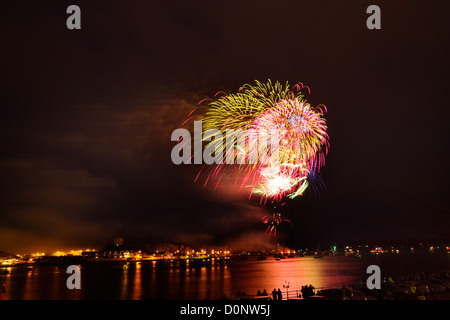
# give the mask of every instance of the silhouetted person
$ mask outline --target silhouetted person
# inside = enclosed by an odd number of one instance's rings
[[[259,289],[257,292],[257,296],[261,296],[261,291]]]
[[[302,286],[301,292],[304,299],[307,298],[307,293],[305,289],[305,286]]]
[[[262,293],[263,296],[267,296],[268,294],[265,288]]]
[[[310,295],[314,295],[314,287],[310,284],[308,288],[309,293]]]
[[[277,292],[275,288],[274,289],[272,292],[272,294],[273,300],[277,300]]]
[[[277,298],[278,300],[282,300],[282,293],[280,289],[278,287],[277,294]]]

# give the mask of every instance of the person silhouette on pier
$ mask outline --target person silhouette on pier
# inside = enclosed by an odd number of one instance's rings
[[[315,289],[313,285],[312,287],[311,283],[308,288],[309,295],[314,295],[314,289]]]
[[[277,300],[277,292],[275,288],[274,289],[272,292],[272,294],[273,300]]]
[[[277,300],[282,300],[282,293],[280,289],[281,288],[278,288],[277,293]]]

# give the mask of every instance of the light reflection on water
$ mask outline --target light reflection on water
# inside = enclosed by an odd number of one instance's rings
[[[276,261],[273,257],[260,261],[255,258],[244,261],[227,261],[214,259],[206,261],[187,261],[175,260],[171,262],[153,261],[142,263],[130,262],[126,264],[106,265],[83,265],[81,271],[81,290],[68,290],[65,283],[69,276],[66,272],[66,267],[48,266],[40,266],[30,270],[23,266],[8,268],[9,273],[0,275],[0,284],[6,283],[5,299],[24,299],[29,300],[46,299],[119,299],[123,300],[158,299],[219,299],[225,296],[230,297],[240,291],[252,295],[261,290],[266,289],[269,295],[274,288],[287,292],[283,285],[289,284],[289,291],[300,289],[302,285],[311,284],[317,288],[344,284],[348,285],[366,281],[367,277],[366,270],[369,265],[374,264],[380,265],[383,277],[389,274],[402,274],[421,271],[428,272],[436,272],[450,268],[450,256],[420,258],[417,254],[403,257],[397,256],[384,257],[372,256],[362,259],[340,256],[317,259],[311,257],[289,258]]]
[[[315,288],[347,284],[355,284],[362,279],[366,270],[363,264],[353,259],[339,259],[335,257],[327,257],[320,259],[315,259],[312,257],[303,257],[305,258],[284,259],[279,261],[273,260],[268,260],[261,263],[258,261],[247,262],[246,264],[233,266],[232,273],[233,281],[235,292],[244,290],[248,294],[256,294],[256,291],[266,289],[269,294],[274,289],[281,289],[283,292],[283,285],[289,285],[289,291],[300,290],[302,285],[307,285],[312,284]],[[247,269],[246,273],[243,269]]]

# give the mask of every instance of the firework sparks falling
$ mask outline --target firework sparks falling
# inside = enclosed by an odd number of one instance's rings
[[[282,217],[281,213],[273,213],[272,217],[266,215],[261,219],[262,223],[267,224],[266,232],[267,232],[275,237],[276,237],[277,230],[280,225],[284,222],[286,222],[290,223],[291,221]]]

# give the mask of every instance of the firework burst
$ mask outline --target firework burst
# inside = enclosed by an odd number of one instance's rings
[[[235,93],[227,94],[223,92],[217,93],[213,99],[206,99],[199,103],[199,110],[207,109],[201,113],[201,138],[200,145],[204,148],[196,151],[194,158],[200,154],[208,156],[209,170],[200,170],[196,182],[202,172],[208,172],[204,186],[213,181],[216,189],[223,177],[235,179],[234,185],[239,191],[245,189],[249,190],[249,197],[258,196],[261,205],[272,207],[267,209],[271,214],[265,216],[260,220],[267,225],[266,232],[270,235],[276,236],[278,227],[291,220],[284,219],[276,205],[284,205],[283,200],[287,198],[291,199],[303,194],[308,187],[312,185],[312,192],[317,193],[323,182],[319,174],[320,168],[324,166],[329,144],[326,122],[324,116],[327,111],[324,105],[313,107],[303,98],[302,90],[309,88],[300,83],[291,87],[288,82],[284,85],[269,80],[265,83],[245,84]],[[195,134],[195,121],[194,124],[194,150],[196,145]],[[191,112],[187,121],[194,116]]]
[[[287,82],[284,86],[278,82],[273,83],[269,80],[266,84],[256,81],[256,85],[244,84],[237,93],[223,95],[209,102],[203,121],[203,140],[207,142],[205,148],[214,149],[218,146],[232,152],[227,152],[227,160],[217,165],[208,178],[220,175],[225,164],[233,163],[238,165],[236,177],[240,189],[248,188],[251,194],[260,194],[262,202],[268,199],[280,200],[285,197],[292,198],[299,196],[306,190],[309,184],[308,179],[324,165],[325,159],[329,146],[326,122],[324,116],[326,110],[325,106],[312,107],[306,101],[301,91],[305,88],[301,83],[291,87]],[[240,144],[236,135],[237,131],[246,132]],[[219,130],[222,135],[212,137],[211,129]],[[260,161],[254,161],[261,153],[267,155]],[[270,146],[263,138],[271,138]]]

